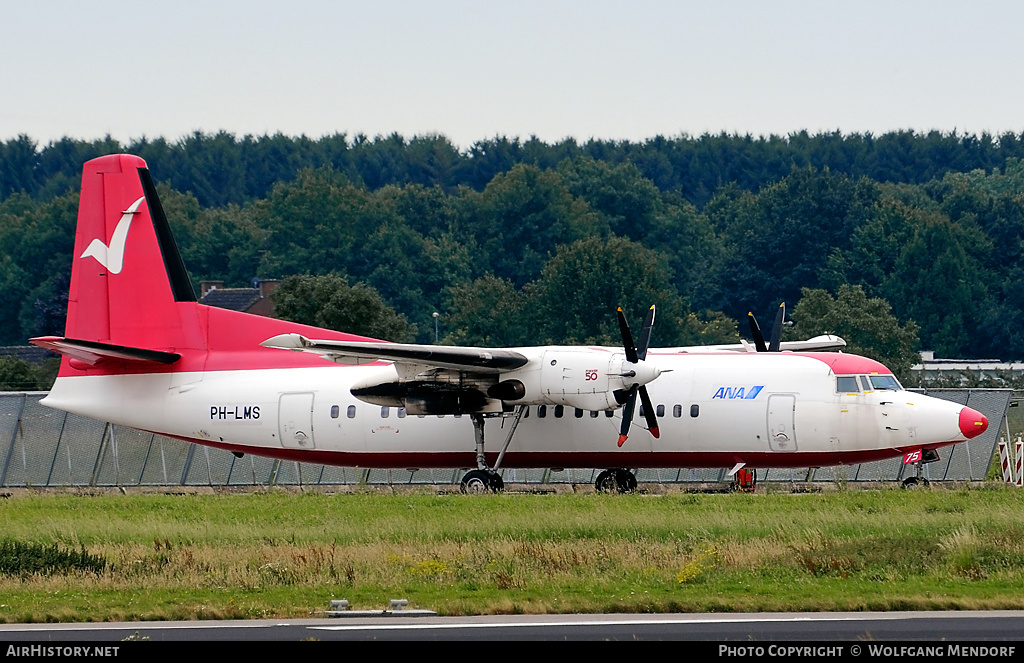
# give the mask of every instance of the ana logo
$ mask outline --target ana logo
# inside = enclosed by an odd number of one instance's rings
[[[742,387],[719,387],[712,399],[741,399],[748,400],[755,399],[759,393],[763,388],[763,386],[752,386],[748,388]]]
[[[133,216],[138,212],[138,208],[145,199],[143,195],[124,211],[112,235],[109,246],[98,239],[94,239],[79,258],[84,258],[90,256],[94,258],[112,274],[119,274],[123,266],[123,260],[127,236]]]

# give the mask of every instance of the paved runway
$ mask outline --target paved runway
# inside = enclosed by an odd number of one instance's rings
[[[48,642],[109,643],[128,640],[176,642],[255,641],[296,642],[306,640],[339,641],[482,641],[493,640],[540,641],[691,640],[765,642],[772,641],[847,643],[869,641],[998,642],[1024,639],[1024,611],[960,611],[948,612],[722,614],[603,615],[533,615],[457,617],[408,617],[404,616],[275,620],[0,625],[0,641],[5,648],[16,642]],[[1022,645],[1014,655],[1019,656],[1024,650]]]

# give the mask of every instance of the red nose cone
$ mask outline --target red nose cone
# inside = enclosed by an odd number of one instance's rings
[[[986,417],[972,408],[965,407],[960,411],[959,422],[959,428],[963,435],[968,439],[973,438],[985,432],[988,426],[988,421]]]

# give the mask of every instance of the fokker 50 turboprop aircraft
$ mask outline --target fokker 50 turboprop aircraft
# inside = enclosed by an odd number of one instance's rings
[[[648,348],[655,312],[651,307],[636,345],[620,309],[623,347],[534,347],[503,349],[396,344],[198,304],[144,161],[128,154],[92,159],[84,168],[65,336],[34,338],[32,343],[63,354],[58,378],[44,405],[225,450],[300,461],[372,468],[475,468],[463,478],[463,489],[501,489],[497,467],[606,467],[597,480],[598,489],[632,490],[637,482],[629,467],[731,467],[733,475],[742,468],[808,467],[867,462],[904,454],[905,462],[938,459],[936,449],[980,435],[988,426],[987,418],[971,408],[903,390],[889,369],[874,360],[848,354],[809,351],[844,344],[833,336],[780,345],[776,331],[768,348],[755,328],[756,349],[748,344],[702,348]],[[503,437],[500,451],[485,448],[485,432]],[[638,398],[643,405],[640,419],[633,418]]]

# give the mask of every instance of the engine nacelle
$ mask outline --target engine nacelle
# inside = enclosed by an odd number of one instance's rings
[[[560,405],[594,411],[614,409],[621,406],[615,395],[615,390],[623,390],[623,380],[619,375],[624,356],[602,349],[564,347],[544,349],[523,368],[504,374],[501,381],[488,393],[496,395],[494,390],[500,387],[503,391],[502,398],[506,403],[533,405]],[[523,395],[515,399],[506,398],[504,392],[510,393],[514,390]]]

